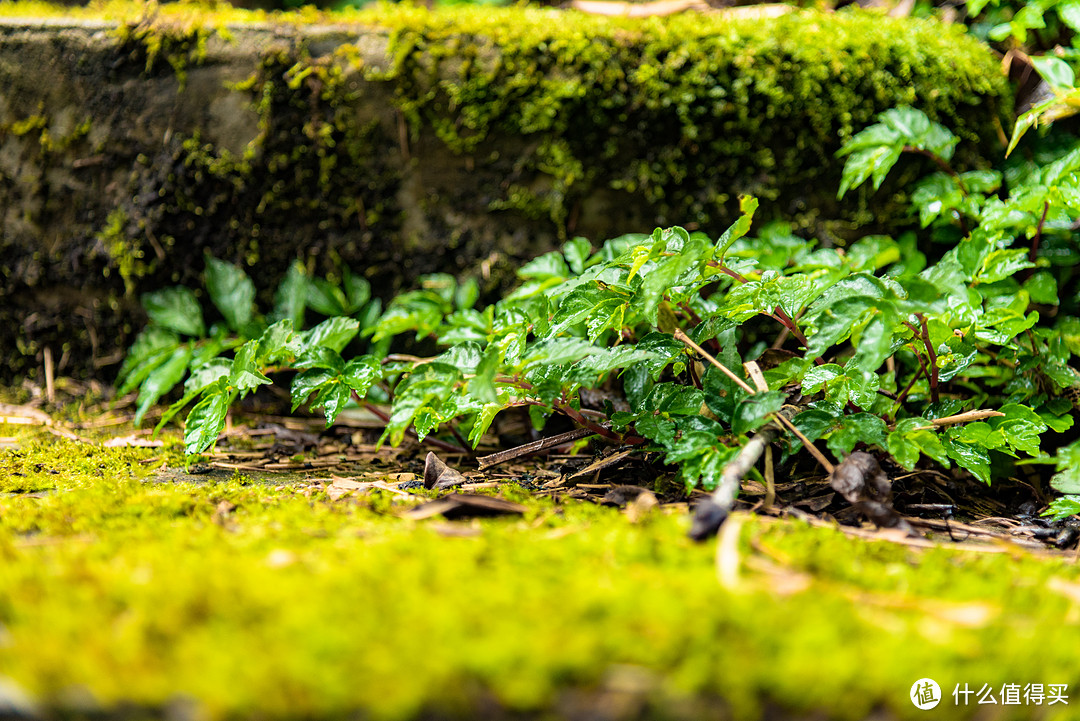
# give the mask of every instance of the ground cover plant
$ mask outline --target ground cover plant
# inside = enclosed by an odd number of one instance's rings
[[[1080,381],[1069,362],[1080,349],[1080,325],[1068,293],[1077,256],[1070,230],[1080,207],[1080,144],[1061,138],[1014,156],[1002,169],[955,170],[950,164],[958,138],[913,108],[896,108],[852,138],[840,152],[847,159],[839,196],[868,181],[876,188],[902,156],[924,157],[931,172],[911,189],[912,208],[922,230],[898,237],[868,236],[842,248],[817,247],[776,222],[749,236],[757,201],[744,197],[742,217],[716,240],[678,227],[613,239],[597,247],[580,237],[522,267],[519,286],[493,304],[477,307],[476,285],[446,276],[427,277],[420,289],[394,298],[382,313],[365,280],[345,270],[337,281],[307,278],[298,264],[280,286],[274,308],[264,318],[254,311],[254,287],[242,270],[207,257],[207,294],[224,320],[207,334],[195,293],[178,287],[143,297],[152,324],[140,335],[121,372],[121,392],[140,388],[140,413],[186,376],[183,396],[164,414],[159,427],[191,403],[184,436],[188,454],[204,452],[217,440],[231,405],[284,370],[291,371],[292,409],[308,404],[324,411],[329,426],[347,403],[389,403],[383,440],[396,445],[412,430],[419,439],[449,429],[448,442],[477,444],[500,413],[525,408],[537,430],[559,415],[614,445],[636,448],[676,468],[684,487],[712,490],[751,438],[773,420],[792,427],[781,464],[793,462],[804,444],[822,440],[837,464],[857,450],[868,450],[910,472],[922,463],[961,468],[986,484],[1027,477],[1025,463],[1056,463],[1055,486],[1070,491],[1076,486],[1073,444],[1055,458],[1042,452],[1041,439],[1049,434],[1057,445],[1073,425],[1071,397]],[[446,350],[423,358],[389,352],[398,336],[434,342]],[[1051,511],[1065,516],[1075,510],[1076,498],[1056,500]],[[306,308],[329,318],[301,332]],[[366,346],[358,354],[342,353],[358,336]],[[831,473],[834,463],[817,450],[818,461]]]

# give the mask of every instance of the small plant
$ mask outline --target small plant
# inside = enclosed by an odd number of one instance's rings
[[[188,453],[200,453],[214,444],[233,401],[288,370],[294,409],[306,403],[322,409],[329,425],[348,402],[390,402],[383,442],[400,443],[409,428],[421,439],[448,426],[475,446],[501,411],[526,407],[537,429],[556,413],[607,440],[661,453],[687,487],[714,488],[726,466],[753,434],[784,408],[806,442],[821,440],[838,460],[863,447],[889,455],[899,466],[912,470],[924,457],[946,468],[955,463],[986,483],[1011,475],[1021,456],[1039,459],[1042,434],[1072,427],[1071,402],[1063,397],[1080,384],[1068,362],[1080,349],[1080,319],[1058,315],[1051,324],[1040,323],[1040,309],[1058,305],[1058,278],[1038,252],[1048,235],[1064,243],[1080,188],[1080,148],[1047,167],[1010,166],[1010,196],[1000,197],[1001,171],[954,171],[949,164],[955,137],[911,108],[899,108],[854,137],[841,152],[848,157],[841,194],[868,180],[879,183],[905,152],[930,158],[937,171],[919,183],[913,194],[920,225],[957,243],[931,265],[914,232],[898,238],[868,236],[843,249],[819,248],[775,222],[748,238],[757,201],[744,197],[741,218],[717,239],[675,228],[613,239],[596,248],[580,237],[522,267],[520,285],[495,304],[477,308],[475,286],[441,276],[425,279],[422,289],[399,296],[380,315],[359,280],[347,274],[339,286],[308,278],[296,267],[283,282],[274,311],[264,320],[255,316],[251,283],[241,271],[208,258],[207,292],[225,320],[201,341],[179,339],[205,335],[194,294],[172,288],[143,298],[153,323],[134,345],[122,374],[123,390],[140,386],[139,415],[187,373],[183,397],[164,414],[162,424],[191,402],[184,435]],[[390,339],[404,335],[433,340],[446,350],[426,358],[388,354]],[[331,317],[309,330],[299,330],[305,306]],[[367,353],[353,357],[344,351],[357,336],[368,341]],[[787,453],[798,453],[802,442],[793,439]]]

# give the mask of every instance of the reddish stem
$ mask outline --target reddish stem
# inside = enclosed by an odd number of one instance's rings
[[[969,192],[957,171],[943,159],[934,153],[930,151],[909,145],[905,145],[902,151],[925,156],[930,159],[944,172],[952,177],[956,182],[963,195],[967,196]]]
[[[468,456],[472,456],[471,452],[465,448],[446,442],[432,436],[428,435],[420,442],[425,443],[445,451],[456,453]],[[352,395],[357,402],[363,404],[364,408],[377,417],[383,422],[386,423],[390,420],[390,416],[373,404],[364,402],[353,390]],[[411,427],[405,431],[416,440],[418,436]]]
[[[931,399],[935,403],[939,401],[938,388],[938,369],[936,365],[936,353],[930,340],[926,318],[923,314],[919,313],[915,315],[919,320],[922,333],[922,337],[928,356],[929,375]]]
[[[1037,259],[1037,253],[1041,241],[1041,237],[1050,206],[1049,201],[1045,201],[1043,210],[1037,226],[1036,232],[1033,239],[1029,255],[1029,261],[1035,263]]]

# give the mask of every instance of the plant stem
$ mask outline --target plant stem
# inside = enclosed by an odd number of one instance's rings
[[[690,347],[699,353],[710,363],[726,375],[742,389],[752,396],[756,391],[743,380],[692,340],[680,329],[676,329],[674,333],[674,337],[681,342]]]
[[[610,440],[621,441],[621,436],[608,428],[588,418],[581,412],[573,408],[566,401],[556,401],[552,406],[557,410],[563,413],[580,426],[589,430]]]
[[[900,408],[903,402],[921,375],[925,372],[925,368],[920,357],[916,353],[916,358],[919,363],[919,367],[915,372],[911,380],[903,390],[896,398],[896,402],[890,415],[893,419]]]
[[[752,395],[757,392],[720,362],[706,352],[679,329],[674,332],[674,337],[703,355],[709,362],[724,373],[743,390]],[[798,429],[793,423],[786,418],[781,411],[768,416],[779,421],[791,431],[799,440],[803,442],[807,449],[828,473],[832,473],[834,466]]]
[[[925,316],[918,312],[916,316],[919,320],[921,328],[923,341],[927,351],[928,359],[931,400],[936,403],[939,399],[938,384],[938,369],[936,363],[937,356],[929,336],[927,322]]]
[[[1037,261],[1037,255],[1041,240],[1041,237],[1050,205],[1049,200],[1045,201],[1041,216],[1037,225],[1036,232],[1033,239],[1029,255],[1029,261],[1033,263]]]
[[[419,442],[426,443],[441,450],[468,456],[474,455],[469,450],[441,440],[429,435]],[[384,422],[385,424],[390,420],[390,416],[373,404],[365,402],[353,391],[352,395],[357,402],[363,405],[364,408]],[[408,428],[406,432],[414,438],[419,440],[418,436],[412,428]]]
[[[957,171],[942,158],[934,153],[930,151],[909,145],[905,145],[902,151],[925,156],[931,159],[941,170],[952,177],[956,182],[963,195],[967,196],[969,192]]]

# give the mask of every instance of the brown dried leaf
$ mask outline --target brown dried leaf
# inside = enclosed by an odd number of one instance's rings
[[[498,498],[487,496],[467,494],[451,494],[443,498],[417,506],[405,512],[403,517],[413,520],[420,520],[439,515],[449,519],[512,514],[521,514],[525,512],[525,506]]]

